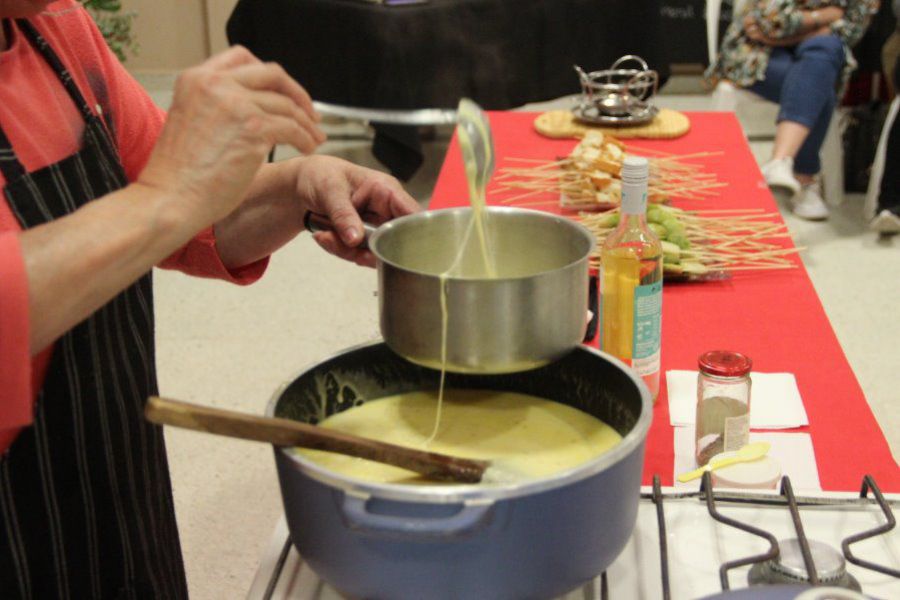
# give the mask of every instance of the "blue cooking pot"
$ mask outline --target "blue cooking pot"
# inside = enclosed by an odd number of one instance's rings
[[[299,553],[326,582],[350,597],[372,599],[504,599],[551,598],[571,590],[596,577],[614,561],[630,537],[637,516],[645,441],[653,408],[648,389],[622,362],[595,350],[581,346],[558,361],[532,371],[501,375],[447,374],[447,385],[452,388],[501,390],[529,394],[567,404],[602,419],[625,437],[621,443],[606,454],[552,477],[517,484],[426,486],[373,483],[335,473],[288,449],[274,449],[290,536]],[[312,423],[371,400],[406,392],[437,388],[439,373],[407,362],[379,342],[353,348],[309,368],[279,390],[268,406],[267,414]]]

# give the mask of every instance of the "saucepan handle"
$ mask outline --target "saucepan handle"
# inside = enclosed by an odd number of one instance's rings
[[[304,216],[303,222],[305,228],[309,231],[314,233],[320,231],[335,231],[334,226],[330,219],[326,216],[309,211]],[[368,240],[377,228],[370,224],[363,222],[364,232],[364,238],[359,247],[364,248],[368,248]]]
[[[493,510],[493,502],[483,503],[462,502],[448,507],[458,507],[457,511],[448,515],[434,516],[414,516],[407,514],[387,514],[373,511],[370,506],[371,497],[346,492],[340,506],[344,520],[351,529],[367,534],[400,538],[454,538],[469,535],[483,528],[490,520]],[[394,509],[393,513],[402,512]]]

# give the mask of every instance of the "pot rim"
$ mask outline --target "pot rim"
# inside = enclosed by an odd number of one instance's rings
[[[458,281],[473,282],[488,282],[492,283],[521,281],[573,268],[588,260],[596,245],[596,238],[584,225],[565,217],[544,211],[515,207],[487,206],[483,209],[489,213],[508,214],[525,214],[562,223],[587,242],[587,248],[583,255],[565,264],[552,268],[521,276],[489,278],[483,277],[448,277],[448,282]],[[425,211],[402,216],[387,222],[377,228],[369,237],[368,246],[379,262],[390,266],[398,270],[425,277],[439,279],[439,274],[412,269],[395,261],[386,259],[378,249],[378,240],[389,232],[409,221],[435,218],[444,214],[470,212],[474,210],[469,206],[447,208]]]
[[[273,447],[275,451],[289,460],[294,468],[317,481],[358,497],[368,497],[414,503],[426,502],[435,504],[462,503],[487,503],[545,492],[573,484],[593,476],[615,465],[644,443],[652,420],[653,407],[651,395],[643,380],[634,374],[623,362],[608,354],[591,347],[580,345],[574,350],[591,353],[610,361],[635,383],[641,396],[641,412],[635,425],[614,448],[587,462],[549,477],[523,483],[480,485],[465,485],[418,486],[374,482],[343,475],[325,468],[314,461],[282,447]],[[321,364],[351,352],[378,345],[386,345],[382,339],[358,344],[335,353],[302,369],[290,380],[279,386],[266,407],[266,416],[274,416],[275,408],[284,391],[299,377]]]

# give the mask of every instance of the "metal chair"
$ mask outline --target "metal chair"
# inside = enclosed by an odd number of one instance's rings
[[[874,161],[871,172],[864,205],[864,214],[867,219],[872,219],[875,215],[877,208],[877,203],[881,186],[881,182],[885,167],[887,139],[900,110],[900,94],[891,103],[880,137]]]
[[[843,123],[840,110],[836,110],[833,115],[820,152],[822,167],[821,175],[824,198],[829,205],[836,206],[842,203],[844,195],[843,156],[843,145],[842,141]],[[743,125],[753,119],[743,116],[745,112],[758,112],[762,110],[775,114],[777,105],[753,93],[738,87],[727,81],[720,81],[712,93],[713,110],[736,112]],[[722,0],[706,0],[706,22],[708,55],[711,65],[718,53],[719,28]],[[736,18],[743,13],[747,0],[733,0],[733,13]],[[774,133],[770,132],[764,136],[750,134],[748,137],[758,139],[774,139]]]

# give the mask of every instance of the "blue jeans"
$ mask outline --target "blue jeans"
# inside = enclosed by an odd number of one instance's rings
[[[777,121],[792,121],[808,127],[810,132],[794,160],[794,171],[800,174],[811,175],[817,174],[821,168],[819,152],[828,128],[837,100],[835,91],[837,79],[845,62],[845,53],[842,41],[835,35],[821,35],[806,40],[794,47],[777,47],[772,49],[764,80],[756,82],[748,90],[780,105]]]

